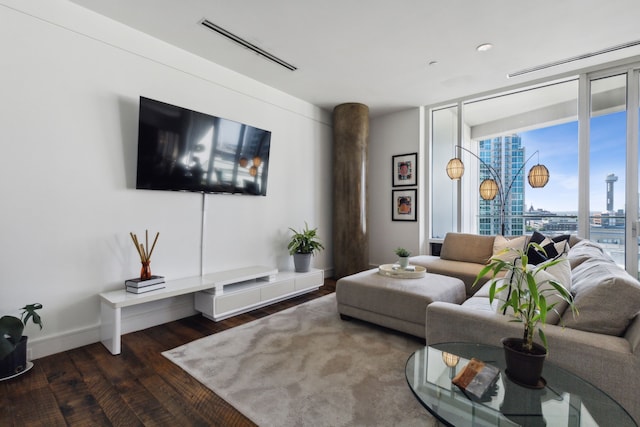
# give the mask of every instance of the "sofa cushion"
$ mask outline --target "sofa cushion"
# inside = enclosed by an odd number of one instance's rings
[[[615,263],[593,258],[584,261],[572,270],[572,292],[574,296],[574,301],[579,313],[575,318],[570,311],[565,312],[562,318],[564,325],[571,328],[609,335],[622,336],[627,328],[630,322],[640,310],[640,283]]]
[[[509,239],[501,235],[496,235],[493,244],[493,258],[498,258],[506,262],[512,262],[519,256],[517,251],[512,250],[504,251],[507,249],[524,250],[527,244],[527,236],[521,236]]]
[[[462,233],[447,233],[443,242],[440,257],[445,260],[458,261],[481,264],[486,264],[493,254],[493,250],[494,236],[477,235]]]
[[[604,251],[603,247],[595,242],[588,240],[582,240],[571,247],[568,253],[568,257],[572,270],[577,267],[585,261],[590,259],[594,259],[607,262],[614,263],[614,260]]]

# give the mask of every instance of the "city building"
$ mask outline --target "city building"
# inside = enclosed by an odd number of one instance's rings
[[[479,234],[488,235],[502,234],[502,228],[500,210],[504,209],[505,235],[523,235],[525,230],[524,219],[525,181],[523,169],[525,157],[525,149],[522,145],[521,136],[514,134],[509,136],[501,136],[479,142],[479,158],[497,173],[503,185],[502,194],[492,200],[486,200],[480,199],[479,212]],[[491,177],[487,167],[480,167],[480,173],[479,182]]]

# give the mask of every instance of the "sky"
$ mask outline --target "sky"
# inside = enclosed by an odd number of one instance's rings
[[[527,210],[532,204],[535,209],[542,209],[554,212],[578,212],[578,122],[568,123],[520,133],[527,157],[539,150],[539,162],[547,167],[550,173],[549,183],[541,189],[533,189],[526,183],[525,200]],[[606,210],[606,176],[612,173],[618,176],[618,180],[614,185],[614,209],[624,209],[625,197],[625,163],[626,119],[624,111],[592,118],[591,124],[590,157],[590,210],[598,212]],[[538,163],[536,155],[526,165],[523,172],[526,176],[531,167]]]

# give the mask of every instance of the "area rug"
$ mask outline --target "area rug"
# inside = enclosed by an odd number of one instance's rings
[[[414,397],[407,384],[404,373],[406,359],[422,345],[418,340],[361,322],[341,320],[337,312],[335,294],[331,294],[229,330],[207,337],[162,353],[168,358],[260,426],[427,426],[438,425]]]

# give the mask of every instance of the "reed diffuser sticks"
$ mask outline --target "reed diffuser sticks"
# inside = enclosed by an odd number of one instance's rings
[[[145,244],[139,243],[137,235],[130,232],[130,235],[140,257],[141,263],[149,263],[152,254],[157,242],[159,236],[159,232],[157,232],[154,240],[150,250],[149,249],[149,239],[148,230],[145,230]]]

